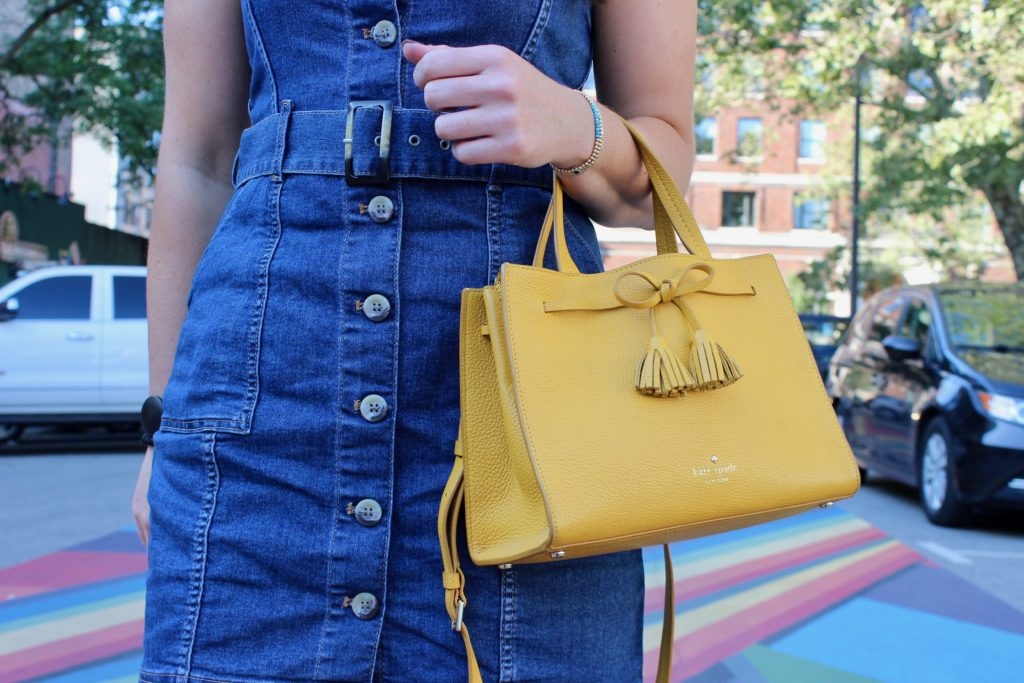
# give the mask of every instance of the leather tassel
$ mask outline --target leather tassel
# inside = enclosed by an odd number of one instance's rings
[[[703,329],[699,329],[695,332],[690,354],[690,367],[699,390],[707,390],[720,388],[731,384],[742,377],[742,371],[737,363]]]
[[[651,338],[647,354],[641,361],[637,370],[636,389],[644,394],[659,397],[670,397],[679,395],[696,386],[693,378],[682,362],[670,347],[666,339],[660,335],[654,334]]]

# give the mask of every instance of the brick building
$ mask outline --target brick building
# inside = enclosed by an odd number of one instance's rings
[[[697,121],[697,157],[687,199],[715,257],[731,258],[769,252],[775,256],[785,279],[803,270],[838,245],[848,243],[850,226],[850,168],[852,127],[839,117],[793,117],[781,113],[756,99],[738,107],[720,110],[715,116]],[[653,235],[644,230],[599,228],[607,266],[613,267],[654,252]]]

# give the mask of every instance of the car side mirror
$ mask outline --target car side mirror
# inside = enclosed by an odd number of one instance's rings
[[[20,309],[20,304],[17,298],[12,297],[0,302],[0,322],[4,322],[13,319],[17,314]]]
[[[922,354],[921,344],[915,339],[909,337],[894,335],[886,337],[882,342],[882,345],[891,360],[896,361],[903,361],[913,359],[920,358]]]

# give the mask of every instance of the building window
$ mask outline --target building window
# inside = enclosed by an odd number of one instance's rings
[[[762,154],[762,122],[760,118],[745,118],[738,118],[737,129],[737,150],[740,157],[760,157]]]
[[[755,192],[733,192],[725,191],[722,195],[722,227],[751,227],[755,225],[754,214]]]
[[[824,160],[825,156],[826,128],[824,122],[817,120],[803,120],[800,122],[799,155],[800,159]]]
[[[717,119],[712,117],[705,117],[700,120],[695,127],[696,143],[696,154],[702,156],[715,156],[717,147]]]
[[[825,229],[828,223],[829,203],[827,199],[816,197],[802,196],[798,194],[794,199],[794,213],[793,228],[798,229]]]

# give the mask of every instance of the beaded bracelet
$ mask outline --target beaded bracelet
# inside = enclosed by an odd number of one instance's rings
[[[551,166],[557,175],[566,176],[571,176],[580,175],[595,165],[603,149],[603,125],[601,113],[596,101],[590,94],[584,91],[577,91],[587,102],[592,110],[594,122],[595,134],[594,144],[591,153],[585,161],[574,167],[566,169],[558,167],[553,164]]]

